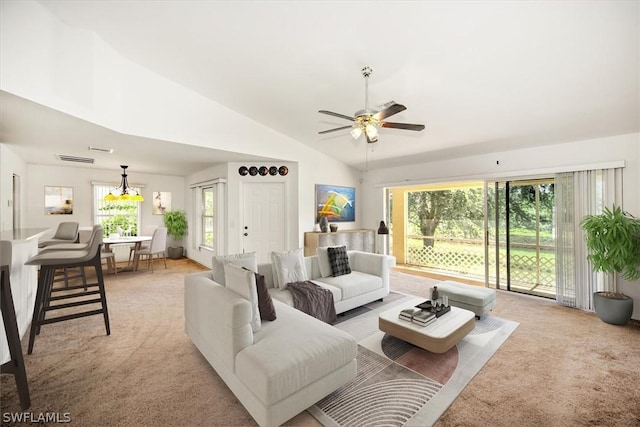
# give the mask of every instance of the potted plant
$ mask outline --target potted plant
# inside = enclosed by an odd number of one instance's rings
[[[612,209],[604,208],[602,214],[585,216],[579,225],[585,231],[587,248],[589,252],[588,259],[591,263],[594,270],[611,274],[614,292],[594,292],[594,308],[598,316],[605,322],[618,325],[624,325],[629,321],[633,312],[633,299],[625,294],[617,292],[616,279],[618,273],[626,280],[636,280],[640,278],[640,219],[636,218],[614,205]]]
[[[163,216],[164,224],[167,229],[167,234],[173,237],[176,243],[180,242],[187,233],[187,220],[185,211],[179,210],[175,210],[173,211],[165,211]],[[184,248],[181,246],[169,246],[167,251],[168,256],[173,259],[178,259],[182,257],[184,253]]]

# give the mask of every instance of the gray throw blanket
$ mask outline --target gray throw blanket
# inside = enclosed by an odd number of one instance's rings
[[[294,307],[299,310],[329,324],[335,323],[337,319],[332,292],[315,284],[310,281],[290,282],[287,287],[291,292],[293,297]]]

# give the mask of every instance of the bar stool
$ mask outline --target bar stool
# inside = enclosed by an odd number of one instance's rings
[[[10,360],[0,366],[0,372],[4,374],[13,374],[15,378],[17,389],[22,410],[27,410],[30,406],[30,397],[26,372],[15,311],[10,283],[11,247],[7,242],[1,242],[2,246],[6,243],[9,247],[2,247],[3,258],[2,261],[3,265],[0,268],[0,306],[1,311],[10,354]]]
[[[102,232],[102,226],[98,225],[94,225],[87,240],[75,243],[58,243],[40,248],[39,254],[40,253],[56,251],[89,250],[92,244],[94,239],[96,239],[98,232]],[[84,284],[86,284],[86,275],[83,267],[78,267],[79,275],[69,276],[69,268],[64,268],[56,270],[56,274],[62,274],[64,278],[54,279],[54,282],[64,281],[67,289],[69,285],[69,279],[81,278]]]
[[[96,233],[89,246],[84,250],[49,250],[41,252],[28,260],[25,265],[39,265],[40,267],[35,305],[31,325],[28,349],[28,354],[32,354],[35,336],[39,334],[42,325],[64,321],[88,316],[102,314],[105,322],[106,334],[110,336],[110,329],[103,275],[100,251],[102,244],[102,226],[96,226]],[[61,268],[75,268],[78,267],[93,267],[96,273],[97,283],[84,283],[80,285],[61,288],[53,288],[55,270]],[[55,310],[99,303],[101,308],[47,318],[46,313]],[[99,298],[86,299],[86,296],[99,295]],[[69,302],[52,304],[52,302],[65,301]],[[63,290],[64,294],[52,295]]]
[[[79,234],[79,222],[61,222],[58,226],[56,231],[52,239],[39,240],[38,247],[41,248],[52,245],[63,243],[71,243],[78,242]]]

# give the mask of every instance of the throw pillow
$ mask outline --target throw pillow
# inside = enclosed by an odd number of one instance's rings
[[[339,247],[331,247],[327,248],[332,272],[332,276],[336,277],[341,275],[350,274],[351,272],[348,255],[345,246],[341,246]]]
[[[258,274],[260,273],[255,273],[256,285],[258,301],[260,316],[261,320],[272,321],[276,320],[276,313],[274,305],[271,296],[268,291],[264,275]]]
[[[318,247],[316,251],[318,259],[318,263],[321,277],[330,277],[332,274],[331,265],[329,260],[328,251],[327,252],[328,247]]]
[[[223,268],[225,277],[226,287],[251,303],[252,311],[251,327],[254,333],[261,329],[261,323],[256,285],[255,274],[256,273],[230,263],[226,263]]]
[[[303,249],[300,248],[295,250],[279,252],[272,252],[271,256],[272,260],[272,267],[275,287],[281,289],[285,289],[288,283],[308,280],[304,260]]]
[[[213,280],[223,286],[225,286],[225,276],[224,265],[230,263],[231,263],[239,267],[245,267],[253,272],[257,272],[257,257],[255,252],[249,252],[251,253],[236,254],[221,256],[215,256],[212,258]]]

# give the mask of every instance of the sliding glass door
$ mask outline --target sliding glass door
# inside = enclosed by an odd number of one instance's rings
[[[486,263],[485,276],[487,285],[491,287],[546,297],[555,298],[555,263],[554,206],[555,195],[553,178],[506,181],[486,181],[485,186],[486,213],[485,226],[486,243],[485,254]]]

